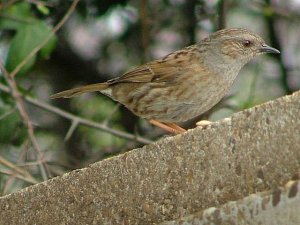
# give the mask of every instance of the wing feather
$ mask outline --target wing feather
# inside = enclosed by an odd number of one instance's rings
[[[183,54],[179,54],[182,50],[170,54],[163,58],[158,59],[148,63],[135,68],[126,73],[120,77],[108,81],[109,84],[124,83],[143,83],[150,82],[154,83],[167,82],[171,82],[182,74],[182,68],[185,68],[186,65],[182,65],[187,61],[183,59]]]

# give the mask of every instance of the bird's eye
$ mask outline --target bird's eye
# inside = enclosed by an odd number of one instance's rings
[[[250,47],[252,44],[253,43],[249,40],[245,40],[244,42],[243,40],[243,46],[246,47]]]

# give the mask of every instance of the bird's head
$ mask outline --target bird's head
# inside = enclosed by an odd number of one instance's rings
[[[278,50],[267,45],[263,39],[258,35],[248,30],[239,28],[224,29],[216,32],[210,35],[207,40],[213,44],[215,44],[219,54],[223,56],[225,61],[239,61],[243,64],[248,62],[255,57],[263,53],[280,53]]]

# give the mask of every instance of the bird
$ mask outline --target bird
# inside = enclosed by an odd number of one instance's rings
[[[189,120],[206,112],[219,102],[228,92],[233,83],[243,66],[255,57],[265,53],[280,53],[280,51],[266,44],[263,38],[253,32],[243,28],[228,28],[217,31],[195,44],[173,52],[167,55],[139,66],[127,72],[121,76],[102,83],[97,83],[71,89],[54,94],[49,98],[69,98],[90,92],[99,92],[122,104],[136,115],[147,120],[152,124],[159,127],[168,132],[178,134],[187,131],[176,124]]]

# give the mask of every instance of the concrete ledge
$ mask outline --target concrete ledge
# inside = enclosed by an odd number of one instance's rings
[[[214,224],[219,225],[223,224],[226,225],[230,224],[231,225],[271,225],[278,224],[299,225],[300,219],[299,208],[300,210],[300,180],[297,181],[291,181],[283,188],[278,188],[271,192],[270,191],[257,194],[253,194],[241,200],[229,202],[219,208],[212,207],[205,210],[183,218],[180,218],[174,221],[164,222],[159,225],[210,225]]]
[[[274,186],[282,185],[287,182],[299,167],[300,153],[300,92],[290,95],[251,109],[235,114],[230,118],[216,123],[204,130],[198,129],[191,130],[184,134],[173,137],[163,139],[155,143],[103,161],[96,163],[85,169],[74,171],[63,176],[35,185],[13,194],[0,198],[0,224],[151,224],[176,219],[213,206],[216,207],[229,201],[240,199],[252,193],[267,190]]]

